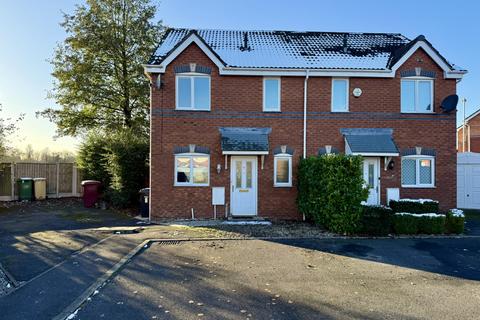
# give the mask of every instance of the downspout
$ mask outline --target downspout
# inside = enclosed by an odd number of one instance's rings
[[[307,102],[308,88],[309,70],[305,70],[304,91],[304,103],[303,124],[303,158],[306,159],[307,153],[307,146],[306,142],[307,138]],[[303,214],[303,221],[307,220],[306,219],[305,214]]]
[[[307,137],[307,100],[308,88],[309,70],[305,70],[304,91],[304,102],[303,123],[303,158],[306,158],[307,154],[307,143],[306,145]]]
[[[463,119],[462,136],[462,152],[465,152],[466,134],[466,130],[465,132],[466,126],[466,116],[465,111],[466,113],[466,98],[464,98],[462,99],[463,105]]]

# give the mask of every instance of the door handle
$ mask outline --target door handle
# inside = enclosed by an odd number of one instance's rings
[[[234,192],[234,185],[232,185],[232,192]]]

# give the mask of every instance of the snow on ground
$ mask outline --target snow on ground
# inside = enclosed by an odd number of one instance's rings
[[[6,294],[13,289],[13,286],[9,281],[6,275],[2,270],[0,267],[0,297]]]

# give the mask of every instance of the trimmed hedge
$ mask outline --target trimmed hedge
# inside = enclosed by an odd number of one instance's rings
[[[452,234],[460,234],[464,232],[465,217],[461,211],[461,213],[457,211],[450,210],[446,215],[446,220],[445,224],[446,232]]]
[[[441,234],[445,233],[445,216],[441,215],[436,217],[424,216],[418,218],[418,229],[419,233],[424,234]]]
[[[393,228],[396,234],[417,234],[418,232],[418,228],[417,219],[415,216],[409,215],[394,215],[393,222]]]
[[[420,200],[422,199],[416,200],[402,199],[397,201],[392,199],[389,204],[390,207],[394,212],[399,213],[399,212],[416,213],[420,214],[423,213],[435,213],[439,212],[439,204],[437,201],[429,200]]]
[[[382,206],[363,206],[362,214],[360,220],[358,233],[367,235],[378,236],[384,236],[389,234],[392,232],[393,212],[390,208]]]
[[[397,213],[394,217],[394,229],[397,234],[441,234],[445,233],[445,224],[446,218],[444,215],[434,214],[419,214],[401,213]]]
[[[358,156],[340,155],[325,155],[317,157],[310,157],[306,159],[301,159],[298,169],[298,194],[297,203],[300,212],[304,214],[307,218],[312,219],[315,223],[320,224],[330,231],[343,234],[350,234],[355,233],[358,229],[362,211],[362,207],[361,202],[366,200],[368,195],[368,191],[364,186],[363,174],[362,170],[363,162],[362,157]]]

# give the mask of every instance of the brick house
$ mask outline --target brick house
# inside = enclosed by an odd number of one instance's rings
[[[255,216],[276,219],[302,219],[296,207],[296,168],[301,157],[337,152],[364,156],[364,176],[370,191],[368,202],[374,204],[386,203],[389,197],[439,199],[442,210],[456,206],[456,114],[442,111],[440,104],[445,97],[456,93],[456,83],[467,72],[450,63],[421,35],[412,41],[400,34],[262,31],[243,31],[168,29],[144,71],[151,81],[151,220],[170,218],[213,218],[212,191],[224,193],[224,205],[216,207],[218,216]]]
[[[464,139],[463,132],[463,122],[457,129],[457,152],[473,152],[480,153],[480,109],[469,116],[465,118],[465,132],[466,134]]]

